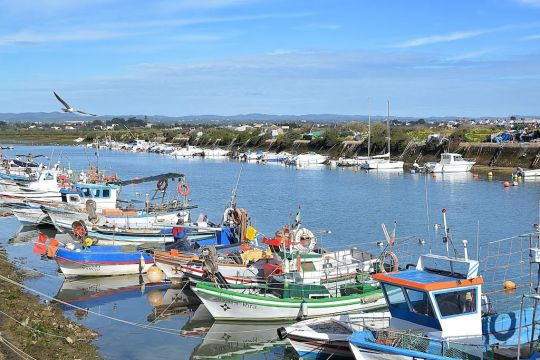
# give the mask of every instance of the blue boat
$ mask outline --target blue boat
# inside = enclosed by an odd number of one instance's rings
[[[75,246],[69,249],[67,248],[58,248],[54,258],[62,272],[66,277],[73,276],[100,276],[119,275],[140,274],[144,273],[154,264],[154,260],[152,256],[145,252],[139,251],[129,251],[119,246],[93,246],[86,248]]]

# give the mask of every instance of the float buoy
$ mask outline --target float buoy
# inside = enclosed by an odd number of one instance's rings
[[[487,174],[488,177],[492,177],[493,176],[493,172],[491,171],[490,170]]]
[[[506,180],[503,184],[504,189],[505,188],[509,188],[510,187],[510,183],[507,181]]]
[[[161,281],[163,277],[163,273],[161,269],[160,268],[156,266],[151,266],[147,271],[147,277],[149,281],[153,283],[157,283]]]
[[[473,177],[474,179],[478,179],[479,178],[479,174],[477,173],[473,173]]]
[[[517,286],[513,281],[507,280],[508,281],[504,281],[503,286],[505,290],[514,290],[518,287]]]

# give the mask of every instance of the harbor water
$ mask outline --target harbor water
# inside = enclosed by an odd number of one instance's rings
[[[442,229],[435,225],[442,223],[441,209],[447,209],[448,226],[455,244],[468,239],[470,256],[476,256],[476,246],[495,240],[533,231],[532,225],[538,223],[540,182],[520,181],[518,186],[503,188],[503,181],[510,180],[510,173],[501,173],[489,178],[483,173],[476,177],[472,173],[436,175],[414,174],[407,172],[366,172],[348,168],[310,167],[301,168],[211,159],[178,159],[156,154],[99,150],[99,169],[124,179],[148,176],[170,172],[183,173],[191,188],[190,200],[199,207],[191,212],[194,219],[200,213],[206,213],[211,221],[218,224],[237,184],[237,204],[248,211],[253,226],[263,235],[272,235],[279,228],[293,221],[299,211],[302,224],[317,233],[322,246],[335,249],[356,247],[377,252],[377,242],[384,240],[381,223],[396,229],[397,241],[411,237],[422,242],[417,251],[442,250]],[[296,353],[285,343],[277,340],[276,329],[281,324],[215,324],[208,315],[198,309],[191,293],[165,285],[142,284],[138,276],[65,281],[52,260],[47,261],[32,253],[32,242],[38,236],[35,229],[21,229],[16,218],[0,218],[0,245],[6,249],[11,259],[29,272],[26,285],[42,293],[42,298],[55,297],[78,308],[63,304],[68,316],[101,334],[95,342],[104,358],[117,359],[123,358],[138,359],[149,358],[176,359],[229,358],[270,359],[297,358]],[[58,162],[64,167],[80,170],[96,164],[96,149],[83,147],[19,146],[14,150],[5,151],[6,156],[31,153],[47,155],[51,164]],[[122,190],[122,198],[145,200],[146,194],[153,194],[155,183],[128,186]]]

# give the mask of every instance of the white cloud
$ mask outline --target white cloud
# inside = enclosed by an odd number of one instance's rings
[[[536,7],[540,7],[540,0],[514,0],[517,2],[524,5]]]
[[[480,30],[478,31],[472,31],[454,32],[449,34],[441,35],[434,35],[413,39],[396,45],[395,47],[402,48],[416,47],[420,46],[453,41],[467,39],[479,36],[489,32],[485,30]]]
[[[469,60],[479,58],[489,53],[493,52],[493,49],[484,49],[480,50],[468,52],[467,52],[460,54],[459,54],[445,58],[444,61],[451,62],[457,62],[465,60]]]
[[[536,40],[540,40],[540,34],[534,34],[536,35],[532,35],[526,36],[522,38],[521,39],[521,40],[526,41]]]
[[[17,33],[4,35],[0,35],[0,46],[23,44],[37,44],[55,42],[91,41],[109,39],[125,36],[125,34],[115,32],[96,30],[70,30],[72,31],[54,32],[50,33],[27,31],[22,31]]]

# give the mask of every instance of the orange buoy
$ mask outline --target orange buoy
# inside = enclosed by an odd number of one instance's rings
[[[55,239],[50,239],[49,244],[49,245],[47,248],[47,257],[50,258],[54,258],[55,255],[58,249],[59,242]]]
[[[163,278],[163,274],[162,270],[159,267],[155,266],[151,266],[147,271],[147,277],[150,282],[155,283],[160,282]]]
[[[507,181],[506,180],[503,184],[504,188],[509,188],[510,187],[510,183]]]
[[[515,290],[517,287],[516,283],[512,282],[514,281],[506,280],[508,281],[504,281],[503,286],[505,290]]]
[[[473,177],[474,179],[478,179],[479,178],[479,174],[477,173],[473,173]]]

